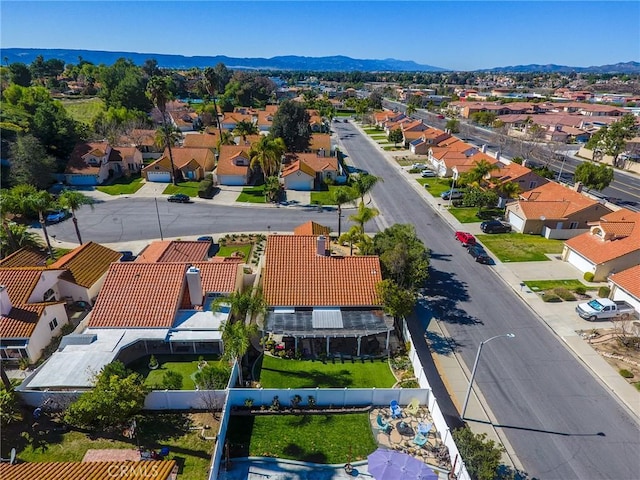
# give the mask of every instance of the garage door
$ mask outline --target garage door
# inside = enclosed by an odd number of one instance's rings
[[[171,177],[169,172],[148,172],[147,175],[148,181],[152,182],[167,183],[171,182]]]
[[[512,225],[514,229],[520,232],[522,232],[524,227],[524,219],[521,218],[514,214],[514,212],[510,211],[508,217],[508,222]]]
[[[567,256],[567,262],[576,267],[580,271],[584,273],[593,271],[593,265],[587,260],[583,257],[572,250],[569,250],[569,254]]]

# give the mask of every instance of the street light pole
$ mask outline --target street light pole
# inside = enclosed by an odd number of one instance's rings
[[[478,348],[468,387],[465,398],[461,415],[461,418],[464,419],[466,410],[472,387],[482,349],[485,344],[497,338],[505,337],[508,338],[514,338],[516,334],[510,333],[504,334],[495,336],[481,342]]]

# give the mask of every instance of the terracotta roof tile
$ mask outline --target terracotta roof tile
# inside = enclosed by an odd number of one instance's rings
[[[292,163],[282,170],[281,175],[283,177],[285,177],[299,171],[301,171],[311,177],[315,179],[315,170],[305,162],[300,160],[297,160]]]
[[[520,198],[529,201],[546,201],[569,202],[564,216],[568,216],[598,203],[598,202],[589,198],[582,194],[554,182],[549,182],[532,190],[520,194]]]
[[[31,267],[36,266],[41,267],[45,266],[48,255],[43,251],[33,249],[25,247],[0,260],[0,268],[4,267],[8,268],[13,267]]]
[[[73,250],[59,259],[48,267],[51,269],[65,269],[70,272],[74,282],[79,285],[88,288],[94,285],[107,271],[111,263],[117,261],[121,258],[122,254],[94,242],[89,242]]]
[[[609,277],[609,280],[637,298],[640,298],[640,264],[633,267],[617,273],[615,273]]]
[[[313,236],[323,235],[328,236],[330,233],[330,228],[314,222],[310,221],[305,223],[294,228],[293,235],[315,235]]]
[[[172,325],[182,294],[185,282],[185,275],[188,263],[150,263],[124,262],[111,264],[110,268],[93,310],[89,323],[89,327],[138,328],[168,328]]]
[[[120,480],[146,480],[150,478],[157,480],[169,480],[171,473],[177,468],[174,460],[167,461],[146,461],[132,462],[128,461],[82,462],[29,462],[12,465],[5,463],[0,464],[0,477],[4,480],[77,480],[81,479],[104,480],[112,480],[116,477]]]
[[[2,268],[0,271],[0,284],[5,286],[11,302],[13,306],[26,304],[40,278],[43,268]]]
[[[323,149],[327,152],[331,152],[331,138],[330,134],[326,134],[314,133],[313,135],[312,133],[309,149],[314,150],[318,150]]]
[[[249,152],[249,148],[246,146],[232,145],[220,145],[220,153],[216,170],[216,175],[247,175],[249,169],[248,162],[250,161]],[[241,165],[237,165],[234,160],[239,157],[241,157],[247,160],[247,166]]]
[[[210,244],[206,242],[190,241],[155,241],[150,244],[138,257],[135,261],[140,263],[149,262],[187,262],[202,261],[207,259],[207,255]]]
[[[563,220],[568,218],[566,213],[570,205],[570,202],[558,201],[559,202],[547,201],[519,201],[518,206],[527,219],[537,219],[543,216],[549,220]]]
[[[0,338],[29,338],[33,332],[47,304],[40,304],[25,304],[18,306],[14,306],[7,315],[0,316]]]
[[[188,134],[184,136],[183,146],[190,148],[217,148],[217,144],[219,140],[219,137],[216,130],[212,130],[210,133],[196,134]]]
[[[235,262],[225,262],[221,263],[207,262],[194,262],[189,264],[196,267],[201,271],[203,293],[221,293],[228,294],[235,291],[238,278],[241,273],[242,266]]]
[[[270,235],[267,240],[264,282],[264,296],[269,306],[368,306],[381,305],[374,288],[382,279],[379,258],[375,256],[351,256],[347,257],[321,256],[316,254],[316,245],[317,237],[297,235]]]

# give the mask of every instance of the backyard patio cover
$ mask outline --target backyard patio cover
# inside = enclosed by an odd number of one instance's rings
[[[318,308],[311,310],[280,310],[276,309],[268,313],[265,324],[265,330],[273,334],[297,337],[313,338],[336,337],[360,337],[384,333],[393,330],[393,319],[385,314],[382,310],[358,310],[331,308]]]

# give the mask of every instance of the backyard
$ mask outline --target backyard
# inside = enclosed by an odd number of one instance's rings
[[[103,100],[96,97],[90,98],[79,98],[75,99],[71,98],[65,98],[60,100],[68,114],[76,121],[89,125],[96,117],[99,113],[105,111],[105,105]]]
[[[120,177],[108,182],[108,184],[95,187],[97,190],[110,195],[114,195],[133,194],[143,186],[143,180],[140,175],[133,175]]]
[[[34,462],[81,462],[88,449],[122,449],[137,450],[139,445],[144,448],[157,449],[167,446],[170,450],[167,459],[176,461],[179,466],[179,478],[194,480],[206,480],[215,441],[202,439],[199,430],[190,430],[191,427],[204,425],[202,416],[206,416],[206,424],[210,426],[208,437],[217,431],[216,421],[211,414],[177,414],[153,413],[138,420],[137,439],[128,439],[119,432],[108,434],[102,432],[89,434],[77,431],[67,431],[56,421],[45,416],[35,424],[31,425],[31,413],[25,413],[25,421],[11,425],[2,429],[3,457],[7,457],[9,447],[15,447],[19,461]]]
[[[346,360],[334,359],[323,361],[283,359],[266,355],[260,358],[262,363],[255,366],[255,372],[263,388],[345,388],[391,388],[396,381],[386,360]]]
[[[158,355],[155,357],[160,367],[153,370],[149,368],[149,357],[146,356],[126,366],[138,373],[145,379],[144,383],[151,388],[162,388],[164,372],[171,371],[178,373],[182,378],[182,390],[195,390],[194,376],[198,369],[199,359],[200,357],[210,365],[216,365],[219,361],[219,357],[215,355],[204,355],[200,356],[192,355]]]
[[[495,255],[503,262],[549,261],[550,259],[545,254],[561,254],[564,242],[561,240],[547,239],[539,235],[531,235],[515,233],[507,233],[505,234],[489,234],[477,235],[477,238]]]
[[[311,415],[283,415],[231,416],[227,437],[229,443],[231,457],[264,456],[291,459],[316,463],[334,464],[365,459],[376,447],[370,425],[368,413],[328,415],[319,414]]]

